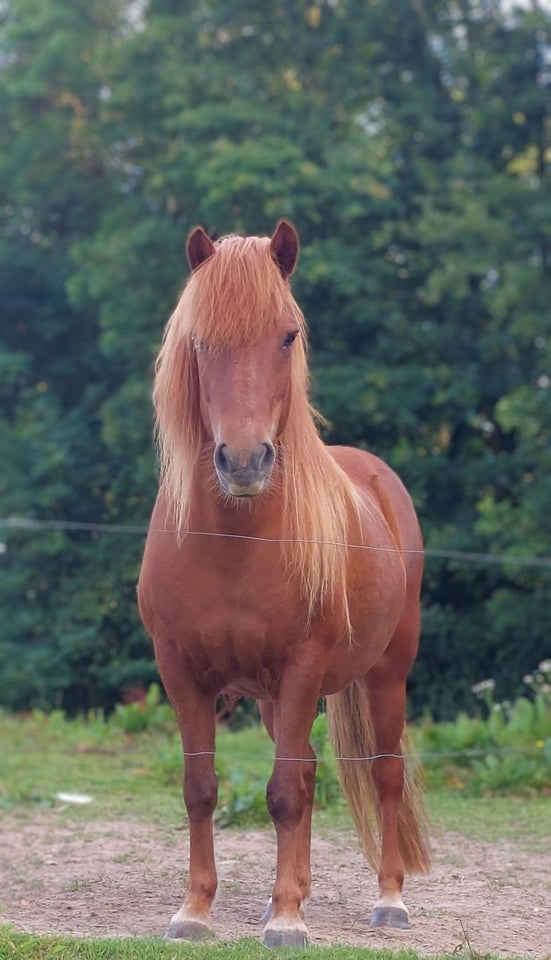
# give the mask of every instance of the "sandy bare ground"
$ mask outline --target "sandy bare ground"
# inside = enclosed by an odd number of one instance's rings
[[[366,868],[352,833],[314,835],[312,859],[314,878],[312,897],[305,913],[312,944],[325,945],[333,943],[392,948],[413,948],[426,955],[453,951],[467,957],[492,951],[505,957],[551,957],[551,847],[530,854],[509,842],[491,843],[471,842],[450,833],[433,838],[434,867],[429,877],[408,878],[405,897],[413,921],[410,931],[371,931],[366,923],[377,891],[374,875]],[[23,815],[5,815],[0,821],[0,919],[23,931],[61,933],[83,936],[160,936],[180,903],[187,849],[187,832],[125,820],[80,823],[52,810]],[[214,910],[214,923],[218,937],[225,941],[244,936],[261,937],[260,917],[273,879],[275,844],[270,830],[239,832],[223,830],[216,833],[220,887]]]

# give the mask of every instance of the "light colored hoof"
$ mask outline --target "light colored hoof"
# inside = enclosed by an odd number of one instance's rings
[[[164,940],[169,941],[179,941],[202,940],[212,938],[215,934],[206,924],[199,921],[188,920],[184,921],[172,922],[165,933]]]
[[[402,908],[389,906],[375,907],[371,914],[370,927],[374,928],[381,927],[389,927],[399,929],[410,929],[409,917],[407,910]]]
[[[307,928],[300,916],[288,917],[284,915],[271,917],[264,929],[263,944],[268,947],[275,948],[287,947],[296,948],[303,948],[308,946],[308,933]],[[272,901],[270,899],[269,908],[273,911]]]
[[[298,928],[293,930],[269,929],[264,932],[263,944],[267,947],[274,948],[288,947],[295,948],[303,948],[309,945],[307,933],[302,929]]]

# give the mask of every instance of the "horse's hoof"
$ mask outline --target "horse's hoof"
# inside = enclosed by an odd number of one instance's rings
[[[383,907],[376,907],[372,912],[370,922],[370,927],[374,928],[381,927],[389,927],[401,929],[410,929],[409,917],[407,910],[397,907],[385,906]]]
[[[296,948],[303,948],[309,945],[307,933],[303,930],[299,928],[290,930],[270,929],[266,930],[264,934],[263,943],[266,947],[275,948],[287,947]]]
[[[213,937],[214,935],[212,931],[206,924],[199,921],[188,920],[186,921],[181,921],[170,924],[164,936],[164,940],[169,941],[178,941],[201,940]]]

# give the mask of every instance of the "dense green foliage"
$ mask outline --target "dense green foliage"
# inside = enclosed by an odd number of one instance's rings
[[[295,2],[150,0],[144,9],[129,0],[7,0],[0,13],[0,174],[2,318],[0,333],[0,516],[115,524],[146,523],[155,492],[149,395],[151,367],[165,321],[184,279],[183,242],[190,227],[200,221],[213,234],[270,232],[279,216],[292,218],[304,245],[294,289],[310,323],[315,401],[330,421],[328,440],[364,446],[385,457],[401,474],[415,497],[429,549],[530,557],[548,554],[551,530],[550,202],[546,147],[550,75],[547,7],[536,3],[514,11],[509,3],[448,0],[350,0]],[[155,674],[148,641],[139,624],[133,595],[143,542],[136,534],[5,529],[0,588],[0,700],[9,707],[114,705],[124,687],[149,683]],[[410,687],[412,712],[448,717],[470,702],[470,684],[492,675],[501,697],[518,693],[521,677],[551,651],[551,579],[549,566],[475,562],[428,557],[423,648]]]

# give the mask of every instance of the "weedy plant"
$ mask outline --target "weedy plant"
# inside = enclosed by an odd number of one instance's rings
[[[117,705],[109,721],[111,726],[122,730],[126,733],[138,733],[148,730],[164,732],[172,732],[175,727],[174,713],[170,705],[162,700],[160,685],[153,683],[143,695],[130,702]]]
[[[267,809],[266,794],[266,782],[251,777],[238,770],[230,771],[228,765],[219,761],[216,765],[219,777],[219,786],[220,800],[215,815],[215,821],[219,827],[262,826],[270,823]]]
[[[434,785],[444,784],[472,795],[514,794],[519,795],[551,791],[551,659],[541,662],[536,670],[522,679],[528,688],[527,694],[512,701],[495,702],[494,697],[495,682],[488,678],[471,688],[483,707],[479,717],[460,715],[454,723],[433,723],[429,718],[416,727],[415,740],[424,760],[429,782]]]
[[[321,712],[316,718],[313,725],[311,737],[311,743],[317,758],[315,805],[320,808],[327,808],[344,802],[338,779],[336,765],[329,739],[327,715]]]

